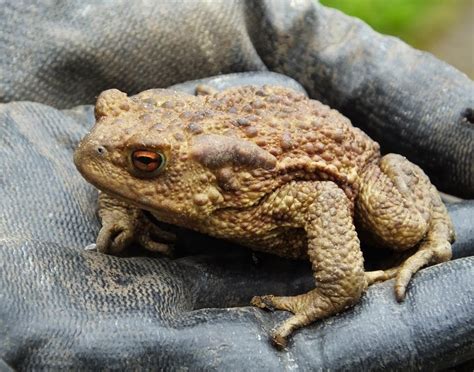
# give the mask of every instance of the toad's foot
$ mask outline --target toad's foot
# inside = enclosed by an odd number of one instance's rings
[[[172,233],[164,230],[148,220],[141,210],[121,202],[106,194],[101,193],[99,197],[99,215],[102,221],[102,227],[97,238],[96,244],[96,248],[98,252],[116,254],[121,252],[135,242],[139,243],[142,247],[153,252],[158,252],[170,256],[172,253],[172,248],[168,243],[173,243],[177,237]],[[155,241],[161,240],[165,242]]]
[[[404,299],[408,285],[413,275],[419,271],[422,267],[448,261],[451,257],[451,244],[448,242],[430,241],[426,239],[421,245],[419,250],[407,259],[399,266],[385,270],[380,270],[368,272],[365,273],[367,282],[369,286],[377,282],[382,282],[396,277],[395,290],[395,295],[398,301],[402,301]]]
[[[160,242],[153,239],[165,239],[169,241],[171,236],[168,232],[162,230],[152,223],[140,218],[136,220],[123,219],[112,221],[103,221],[103,225],[98,235],[96,243],[96,248],[98,252],[115,254],[123,251],[134,242],[138,243],[144,248],[153,252],[158,252],[169,256],[172,255],[172,248],[169,244]]]
[[[276,296],[270,295],[252,297],[251,304],[254,306],[272,311],[277,310],[285,310],[295,314],[282,323],[271,332],[271,338],[274,345],[279,348],[284,348],[287,344],[287,338],[294,330],[310,324],[316,320],[324,318],[333,314],[341,310],[335,305],[331,299],[325,296],[316,289],[304,294],[296,296]]]
[[[419,250],[405,261],[400,267],[396,275],[395,294],[398,301],[402,301],[405,297],[407,287],[413,275],[424,266],[431,265],[448,261],[451,257],[451,244],[446,241],[442,242],[437,240],[431,241],[427,238],[421,245]]]

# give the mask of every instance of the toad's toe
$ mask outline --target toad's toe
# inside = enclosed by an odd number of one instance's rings
[[[266,295],[264,296],[255,296],[252,298],[250,303],[254,306],[259,308],[264,309],[271,311],[275,311],[275,307],[272,300],[273,296],[271,295]]]

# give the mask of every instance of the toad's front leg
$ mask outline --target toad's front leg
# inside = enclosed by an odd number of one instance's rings
[[[286,297],[266,296],[257,296],[252,299],[252,304],[261,308],[278,309],[291,311],[294,315],[282,323],[273,331],[272,338],[276,346],[285,347],[286,339],[293,331],[314,321],[340,312],[356,303],[367,286],[359,242],[352,219],[350,202],[343,191],[333,182],[293,182],[276,191],[262,206],[263,213],[268,213],[278,222],[304,228],[307,234],[308,246],[308,255],[312,265],[316,282],[316,288],[310,292],[297,296]]]
[[[162,240],[168,243],[174,242],[176,238],[174,234],[163,230],[150,221],[146,218],[143,211],[119,200],[103,192],[99,192],[99,209],[98,213],[102,223],[102,227],[97,238],[96,244],[96,248],[99,252],[106,253],[116,254],[124,250],[134,242],[136,242],[148,250],[162,253],[166,255],[171,255],[172,251],[169,245],[155,240],[156,239]]]

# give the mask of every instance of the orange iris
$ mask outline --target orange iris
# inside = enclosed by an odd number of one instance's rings
[[[138,150],[133,152],[132,157],[132,162],[134,167],[141,171],[146,172],[152,172],[160,168],[164,161],[164,158],[162,154],[153,151],[145,150]]]

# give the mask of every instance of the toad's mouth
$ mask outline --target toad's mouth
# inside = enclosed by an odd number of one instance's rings
[[[169,224],[183,227],[199,231],[198,225],[199,225],[200,218],[189,214],[167,198],[160,198],[159,202],[152,197],[137,196],[136,198],[128,195],[124,192],[118,192],[112,188],[102,187],[99,189],[118,200],[143,211],[147,217],[153,216],[153,220]]]
[[[120,183],[101,181],[97,182],[90,182],[100,190],[113,197],[123,202],[142,210],[148,211],[154,214],[169,216],[179,214],[179,210],[177,212],[175,204],[165,197],[160,198],[159,203],[156,199],[156,197],[143,195],[138,192],[134,192],[125,187]]]

